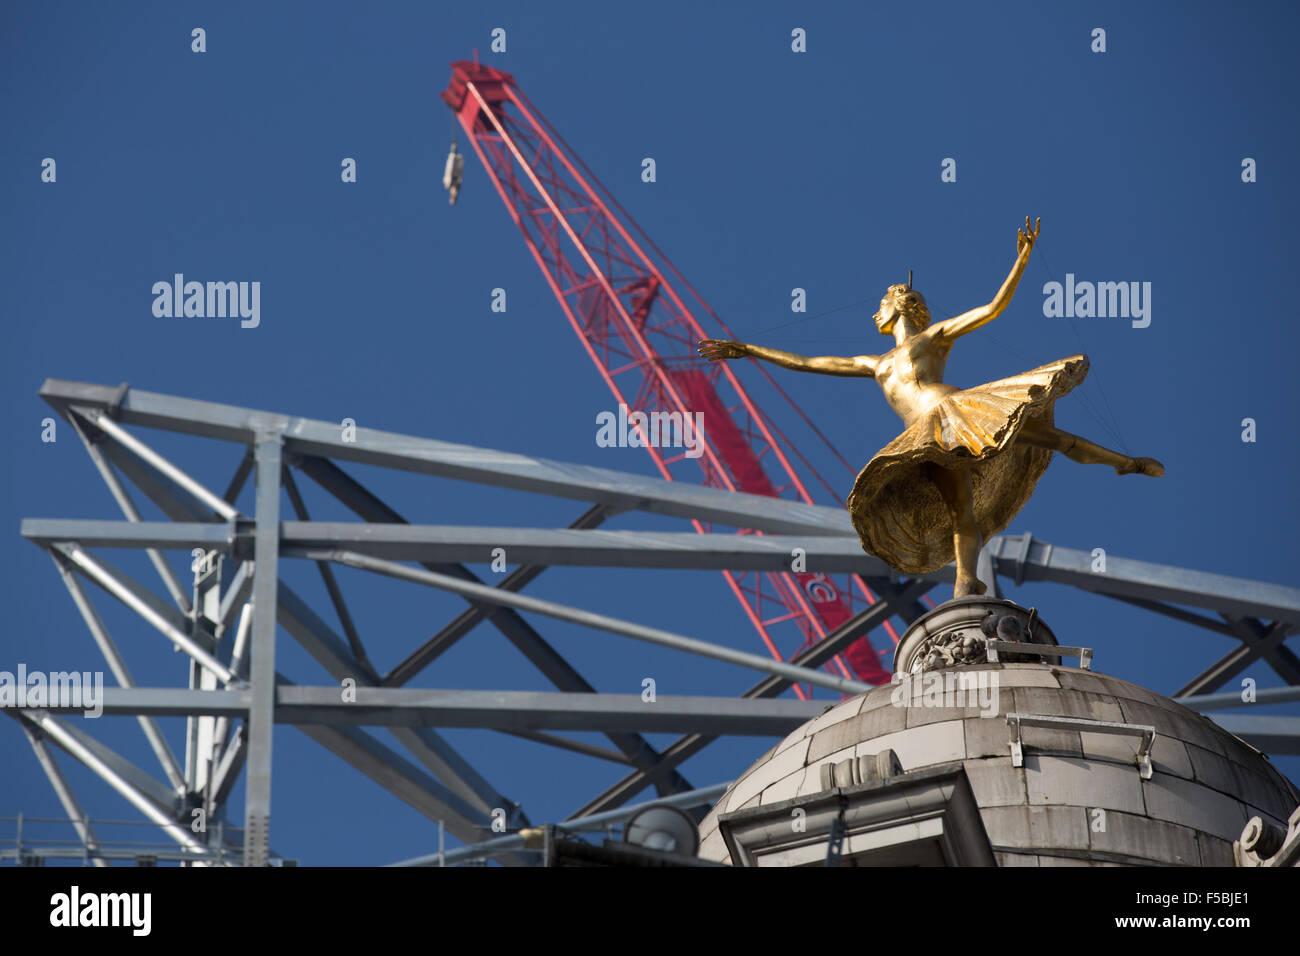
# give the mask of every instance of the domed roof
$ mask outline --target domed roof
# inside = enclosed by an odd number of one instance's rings
[[[779,810],[787,817],[812,795],[859,780],[856,758],[893,751],[905,773],[946,765],[964,768],[999,865],[1130,864],[1233,865],[1232,843],[1254,815],[1282,827],[1300,799],[1300,791],[1275,770],[1263,754],[1198,713],[1128,681],[1085,670],[1034,663],[985,663],[912,674],[837,704],[791,733],[740,776],[700,825],[700,857],[732,863],[724,820],[758,807]],[[1149,780],[1141,768],[1143,747],[1149,748]],[[1020,758],[1011,742],[1020,737]]]

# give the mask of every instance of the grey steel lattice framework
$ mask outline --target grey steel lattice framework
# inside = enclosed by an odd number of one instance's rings
[[[520,804],[496,790],[435,728],[487,728],[629,767],[627,776],[574,812],[572,828],[609,825],[636,809],[628,801],[650,786],[666,801],[689,807],[709,803],[725,784],[693,789],[676,768],[722,734],[781,735],[821,712],[827,701],[777,698],[797,682],[852,695],[868,687],[820,669],[846,646],[895,615],[909,623],[924,611],[920,597],[937,583],[952,581],[952,568],[904,580],[862,549],[844,511],[357,427],[346,439],[338,424],[117,387],[48,379],[39,394],[72,426],[123,513],[123,520],[25,519],[21,533],[49,554],[119,686],[105,692],[104,713],[137,716],[165,780],[130,763],[61,713],[78,709],[53,703],[40,710],[6,710],[21,724],[70,819],[85,821],[80,803],[53,757],[51,743],[88,767],[178,843],[179,858],[210,862],[240,851],[247,866],[269,862],[273,724],[289,723],[471,846],[458,855],[499,854],[504,862],[525,863],[521,840],[487,830],[493,808],[506,808],[511,831],[530,823]],[[796,546],[804,550],[809,571],[858,573],[882,599],[787,663],[519,593],[549,566],[784,571]],[[1300,589],[1108,556],[1105,574],[1092,572],[1092,553],[1053,546],[1025,534],[991,539],[981,556],[981,577],[997,594],[998,577],[1068,584],[1231,636],[1241,643],[1178,692],[1184,703],[1207,711],[1240,704],[1238,694],[1211,694],[1259,658],[1289,685],[1300,685],[1300,661],[1284,642],[1300,622]],[[599,694],[529,621],[544,616],[750,668],[765,676],[740,697],[661,697],[649,708],[638,695]],[[364,464],[581,501],[586,509],[565,529],[410,524],[340,466]],[[332,569],[344,565],[460,595],[468,607],[385,674],[372,665]],[[555,686],[556,692],[425,690],[403,686],[482,622],[496,628]],[[139,688],[83,586],[87,580],[120,602],[191,660],[188,687]],[[222,495],[161,455],[133,432],[153,428],[236,444],[235,470]],[[336,679],[355,681],[355,699],[342,700],[339,686],[299,686],[276,669],[276,634],[280,627]],[[1300,718],[1228,716],[1218,722],[1266,751],[1300,754]],[[639,512],[753,530],[747,535],[600,530],[611,515]],[[317,564],[331,608],[314,608],[279,578],[279,563],[294,559]],[[242,770],[246,811],[241,841],[223,829],[196,834],[189,825],[196,809],[218,820]],[[294,473],[305,475],[362,519],[352,522],[312,522]],[[143,549],[158,572],[165,598],[123,572],[93,549]],[[504,548],[517,569],[493,586],[482,583],[464,564],[484,563],[493,548]],[[155,721],[166,716],[187,717],[185,761],[179,761]],[[194,583],[188,591],[162,552],[197,550]],[[171,520],[143,521],[124,478]],[[1300,701],[1300,687],[1261,691],[1260,702]],[[253,475],[255,514],[243,515],[233,504]],[[387,726],[407,753],[399,753],[363,728]],[[657,751],[642,734],[679,732],[679,740]],[[564,731],[599,731],[610,747],[573,740]],[[99,841],[88,822],[77,833],[92,858]],[[296,521],[281,514],[286,497]],[[332,612],[342,635],[324,620]],[[406,862],[433,864],[436,855]]]

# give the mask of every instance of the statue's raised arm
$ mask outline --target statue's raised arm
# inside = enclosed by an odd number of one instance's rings
[[[1033,227],[1026,216],[1024,228],[1018,230],[1017,257],[1009,275],[991,302],[960,315],[935,324],[929,333],[937,340],[952,340],[975,330],[996,318],[1006,309],[1010,302],[1027,265],[1031,250],[1039,235],[1041,219],[1036,219]]]

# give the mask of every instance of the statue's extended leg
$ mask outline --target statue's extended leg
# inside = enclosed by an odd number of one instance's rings
[[[954,592],[955,597],[986,593],[986,586],[975,576],[981,540],[974,514],[970,477],[968,471],[957,471],[930,465],[930,478],[938,489],[947,507],[953,528],[957,576]]]
[[[1143,474],[1151,476],[1163,476],[1164,468],[1160,462],[1152,458],[1134,458],[1104,447],[1078,436],[1042,422],[1030,419],[1021,430],[1018,440],[1034,446],[1048,448],[1061,453],[1072,460],[1087,464],[1102,464],[1114,467],[1118,474]]]

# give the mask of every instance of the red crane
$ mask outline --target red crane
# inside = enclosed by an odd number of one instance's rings
[[[775,497],[790,494],[809,504],[814,502],[793,458],[838,500],[839,496],[753,402],[727,362],[710,363],[695,354],[696,343],[707,336],[670,276],[695,299],[728,339],[735,338],[521,92],[510,74],[479,64],[476,60],[452,62],[452,80],[440,97],[451,109],[513,218],[576,334],[618,402],[635,412],[702,413],[708,425],[696,465],[679,449],[658,447],[642,439],[661,474],[668,480],[701,480],[694,468],[702,468],[704,485]],[[723,573],[772,656],[785,661],[851,618],[855,599],[872,605],[877,599],[858,575],[843,589],[824,573]],[[842,654],[858,680],[884,684],[890,678],[865,636]],[[453,143],[443,180],[454,204],[460,188],[463,160]],[[773,632],[780,625],[794,625],[803,642],[783,656]],[[790,405],[825,443],[825,437],[791,400]],[[849,677],[845,662],[838,657],[831,663]],[[711,528],[696,520],[696,531],[708,532]],[[853,468],[826,442],[846,468]],[[886,623],[895,644],[899,635]],[[768,381],[790,402],[769,375]]]

